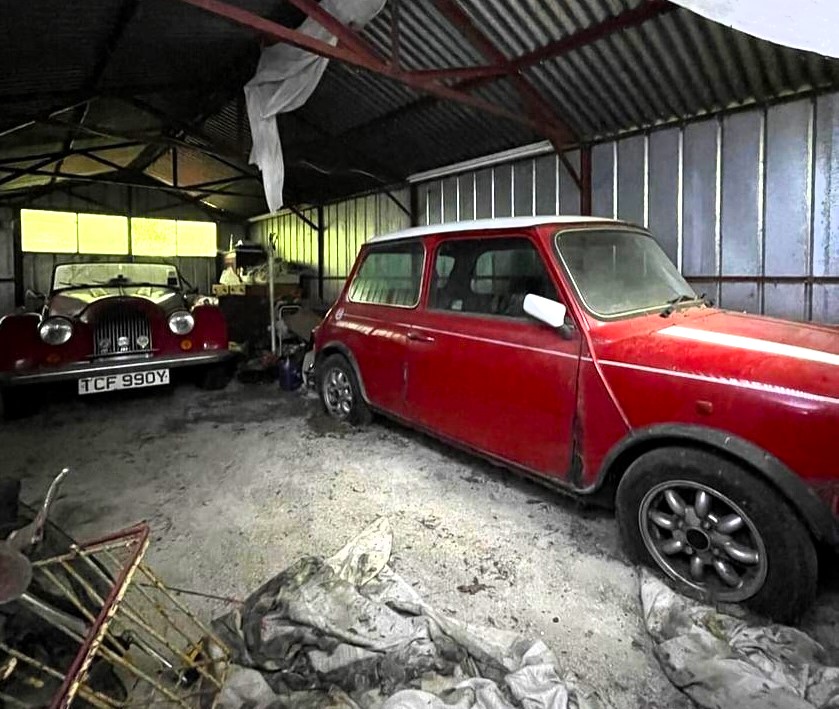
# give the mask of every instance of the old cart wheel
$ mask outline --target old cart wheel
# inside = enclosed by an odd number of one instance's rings
[[[320,396],[324,409],[333,418],[357,425],[368,424],[371,419],[371,414],[361,394],[361,390],[353,368],[342,355],[330,355],[321,364],[318,371],[318,376]]]
[[[770,485],[737,464],[707,452],[683,448],[670,447],[652,451],[641,456],[630,466],[620,483],[617,495],[618,517],[626,549],[637,560],[658,567],[686,594],[715,602],[743,603],[753,610],[784,622],[794,621],[814,600],[817,580],[817,562],[815,549],[806,528],[785,500]]]

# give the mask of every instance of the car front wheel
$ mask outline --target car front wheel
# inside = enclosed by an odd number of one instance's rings
[[[205,390],[221,390],[227,387],[232,379],[233,375],[232,367],[227,364],[217,364],[206,367],[199,372],[196,381],[198,387]]]
[[[754,611],[782,622],[795,622],[814,600],[817,582],[817,557],[810,535],[797,515],[773,487],[738,465],[714,454],[687,448],[666,447],[643,454],[630,465],[619,485],[617,495],[618,519],[625,547],[634,560],[657,567],[669,577],[681,591],[708,602],[742,603]]]
[[[6,420],[15,420],[28,417],[37,413],[41,402],[38,393],[29,390],[25,389],[4,389],[0,391],[0,410],[2,410],[2,418]]]
[[[353,368],[343,356],[335,354],[325,358],[318,368],[318,382],[321,401],[325,412],[334,418],[342,421],[346,421],[354,425],[364,425],[371,421],[372,415],[362,396],[360,386]]]

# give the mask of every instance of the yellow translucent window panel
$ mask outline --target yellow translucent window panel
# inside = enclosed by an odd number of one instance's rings
[[[107,215],[79,213],[78,218],[78,245],[79,253],[88,254],[127,255],[129,252],[128,221],[126,217]]]
[[[21,209],[21,246],[23,251],[28,252],[57,253],[76,253],[78,248],[77,241],[77,217],[76,213]]]
[[[177,224],[175,220],[140,218],[131,218],[131,241],[132,253],[139,256],[172,257],[177,256]]]
[[[177,255],[185,257],[206,257],[215,256],[217,252],[217,225],[212,222],[189,221],[177,220]]]

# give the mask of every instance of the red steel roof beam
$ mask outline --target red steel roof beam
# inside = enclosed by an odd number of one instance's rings
[[[288,2],[317,22],[335,36],[346,47],[362,55],[366,55],[378,60],[386,60],[353,29],[345,25],[325,10],[314,0],[288,0]],[[435,69],[416,70],[405,72],[412,76],[430,81],[449,80],[461,80],[482,77],[498,76],[510,73],[510,69],[505,63],[501,65],[468,67],[455,67]],[[398,67],[399,44],[394,40],[394,48],[397,49],[396,55],[390,58],[390,63]],[[398,22],[398,1],[394,6],[394,20]]]
[[[602,22],[579,31],[559,40],[554,41],[543,47],[509,61],[507,74],[531,67],[549,59],[558,57],[588,45],[619,31],[640,25],[649,20],[677,9],[678,6],[664,0],[650,0],[636,7],[609,18]],[[488,76],[469,79],[452,86],[457,89],[474,89],[492,82],[496,77]]]
[[[511,70],[506,66],[489,65],[487,66],[459,67],[432,69],[425,69],[406,72],[408,75],[422,79],[438,81],[455,80],[461,81],[478,79],[499,77],[509,74]]]
[[[363,68],[377,74],[383,75],[423,92],[460,103],[529,127],[536,131],[544,131],[544,125],[518,112],[441,84],[403,72],[388,64],[366,55],[361,55],[345,47],[332,45],[274,22],[241,8],[219,0],[180,0],[250,29],[276,42],[283,42],[320,56]]]
[[[625,29],[640,25],[651,19],[679,8],[667,0],[648,0],[636,7],[609,18],[604,21],[581,30],[561,39],[552,42],[545,46],[512,60],[510,64],[512,70],[521,70],[593,43],[607,36]]]
[[[576,171],[561,153],[568,143],[576,141],[575,133],[555,112],[545,99],[525,77],[517,73],[513,73],[511,79],[530,115],[540,126],[539,132],[546,136],[562,159],[573,178],[579,185],[580,179]],[[435,0],[436,7],[463,35],[487,61],[498,67],[508,67],[512,65],[504,53],[488,38],[456,0]]]
[[[315,0],[286,0],[292,5],[333,34],[344,47],[358,54],[378,60],[382,59],[374,49],[354,30],[343,23],[321,7]]]

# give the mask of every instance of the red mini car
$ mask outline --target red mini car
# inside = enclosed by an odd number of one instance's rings
[[[221,388],[229,381],[233,354],[228,350],[227,327],[222,314],[216,307],[204,305],[190,307],[177,270],[173,265],[146,263],[70,263],[55,266],[51,290],[40,314],[15,314],[0,319],[0,381],[5,415],[13,417],[31,409],[36,400],[31,389],[37,385],[54,386],[62,382],[74,382],[80,395],[169,384],[172,370],[188,368],[198,377],[198,383],[209,388]]]
[[[582,216],[493,220],[417,228],[374,239],[363,248],[343,293],[315,334],[319,395],[328,414],[360,424],[375,410],[566,491],[615,504],[625,546],[635,559],[656,565],[685,590],[711,601],[748,604],[752,609],[785,621],[797,618],[816,593],[818,550],[839,547],[839,463],[833,450],[839,430],[839,333],[835,329],[715,309],[690,287],[647,231],[625,223]]]

